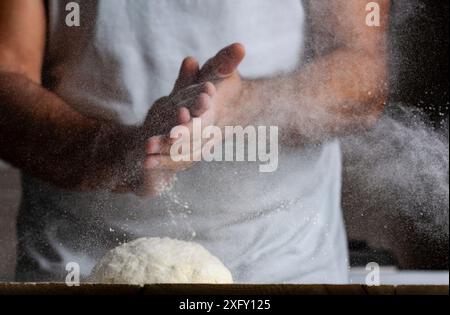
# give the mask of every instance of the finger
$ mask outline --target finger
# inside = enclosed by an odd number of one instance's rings
[[[216,90],[215,86],[209,82],[204,83],[192,85],[179,91],[174,94],[170,96],[170,101],[178,107],[191,107],[188,105],[192,105],[200,93],[205,93],[211,96],[215,94]]]
[[[191,119],[191,115],[189,110],[185,107],[182,107],[178,109],[177,116],[177,123],[181,125],[184,124],[188,123]]]
[[[168,155],[152,155],[146,157],[144,164],[145,169],[149,172],[154,171],[163,171],[178,172],[186,170],[190,168],[195,163],[191,158],[187,161],[175,161]]]
[[[171,138],[168,136],[154,136],[148,140],[146,150],[147,155],[144,164],[145,169],[150,170],[155,170],[168,167],[170,169],[172,163],[167,163],[165,159],[170,158],[173,163],[174,161],[174,170],[184,169],[183,165],[177,167],[178,163],[182,164],[186,162],[189,166],[191,161],[197,161],[201,156],[202,146],[195,146],[193,142],[194,141],[193,137],[182,138],[178,137]],[[183,126],[188,129],[188,134],[192,135],[192,122]],[[179,149],[180,152],[176,152],[172,150],[175,143]],[[187,147],[187,152],[182,151]]]
[[[195,81],[199,73],[199,65],[196,59],[192,57],[188,57],[183,60],[180,70],[179,75],[176,81],[173,91],[173,93],[186,87],[193,84]]]
[[[152,137],[147,141],[146,148],[145,153],[146,151],[146,155],[170,155],[172,146],[178,141],[180,141],[180,138],[175,136],[173,138],[169,135],[159,135],[161,136],[156,136]],[[189,133],[192,130],[188,130]],[[185,139],[181,139],[182,142]]]
[[[212,101],[213,99],[209,94],[201,93],[197,99],[195,104],[192,106],[191,110],[186,113],[187,108],[183,108],[184,113],[180,112],[179,116],[186,116],[178,120],[180,124],[171,129],[169,136],[166,136],[166,138],[158,138],[160,146],[158,148],[159,151],[157,152],[151,150],[147,151],[151,154],[158,153],[165,154],[169,154],[170,148],[176,142],[180,143],[189,142],[193,142],[192,136],[187,139],[183,139],[177,140],[181,137],[186,134],[192,135],[193,131],[193,122],[192,118],[202,118],[202,123],[206,123],[206,125],[210,125],[213,121],[211,119],[214,115],[207,115],[208,111],[212,110],[213,105]],[[176,128],[186,128],[180,131]],[[210,84],[213,89],[214,89],[214,85]],[[167,139],[170,137],[170,141]]]
[[[208,110],[211,108],[212,104],[212,97],[207,94],[204,93],[200,94],[195,103],[192,107],[190,112],[192,116],[196,117],[200,117],[202,115]]]
[[[186,124],[188,125],[178,126],[181,127],[186,128],[182,135],[178,134],[173,134],[178,137],[169,139],[168,136],[161,140],[161,146],[160,155],[165,158],[165,157],[169,157],[175,162],[180,162],[199,161],[199,157],[201,157],[202,151],[202,144],[201,139],[192,133],[193,128],[192,124]],[[187,137],[183,135],[188,135]]]
[[[209,125],[213,123],[211,120],[214,115],[206,115],[209,110],[212,110],[212,99],[207,93],[201,93],[197,99],[195,104],[190,111],[186,108],[180,108],[177,115],[178,125],[170,130],[169,134],[165,135],[154,136],[149,139],[146,144],[145,151],[147,155],[153,155],[157,154],[170,155],[170,151],[173,144],[176,143],[183,134],[188,134],[192,135],[193,129],[193,121],[191,115],[197,117],[201,117],[203,124]],[[195,140],[190,137],[187,139],[181,139],[182,142],[192,142]],[[175,128],[185,127],[187,130],[182,133]],[[214,88],[212,84],[208,84],[211,86]],[[205,117],[210,116],[212,117]]]
[[[236,43],[222,49],[216,56],[207,61],[200,71],[199,76],[199,81],[213,81],[218,79],[225,78],[229,76],[234,73],[239,65],[245,57],[245,49],[243,45],[238,43]]]
[[[197,83],[195,84],[189,85],[175,91],[171,94],[170,98],[171,102],[175,103],[179,103],[187,99],[196,97],[201,89],[202,89],[203,83]]]
[[[162,136],[153,136],[147,141],[145,151],[147,155],[156,154],[160,154],[161,150],[161,142],[160,137]]]

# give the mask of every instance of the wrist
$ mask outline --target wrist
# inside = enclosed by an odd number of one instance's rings
[[[113,155],[112,176],[114,190],[118,187],[128,187],[128,191],[134,191],[136,185],[138,184],[142,170],[142,166],[145,155],[144,145],[145,141],[145,137],[144,128],[139,126],[126,126],[122,125],[118,129],[117,141],[113,141],[114,150],[112,151]]]
[[[108,122],[99,124],[95,132],[90,150],[90,168],[88,176],[96,176],[95,182],[96,188],[108,190],[115,190],[120,186],[130,185],[130,183],[134,181],[139,169],[138,161],[142,160],[143,148],[140,134],[142,134],[139,127],[121,125],[117,123],[110,123]]]

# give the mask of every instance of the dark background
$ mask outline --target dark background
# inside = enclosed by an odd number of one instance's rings
[[[449,0],[393,0],[390,25],[390,103],[401,103],[409,107],[416,107],[422,110],[428,124],[444,135],[448,144],[448,107],[449,103],[448,58],[449,36],[448,32],[449,14]],[[383,210],[393,206],[388,202],[376,204],[358,186],[354,181],[354,175],[349,172],[344,163],[343,204],[351,247],[351,256],[353,264],[364,264],[371,261],[391,263],[393,260],[400,268],[411,269],[435,269],[448,270],[448,253],[449,245],[448,234],[440,237],[415,229],[410,217],[389,218],[383,215]],[[346,157],[344,151],[344,162],[351,163],[350,158]],[[448,203],[445,208],[439,211],[448,211]],[[386,231],[385,226],[390,226]]]
[[[391,43],[391,68],[395,82],[392,82],[391,99],[395,101],[402,101],[421,108],[426,112],[437,127],[442,127],[443,112],[448,120],[448,107],[449,101],[448,56],[449,36],[448,32],[449,16],[449,0],[393,0],[391,27],[391,37],[396,39]],[[401,13],[403,6],[411,9],[416,8],[415,12]],[[403,3],[414,3],[409,6]]]

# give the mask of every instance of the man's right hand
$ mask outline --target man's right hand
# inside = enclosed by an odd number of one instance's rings
[[[244,48],[238,44],[233,44],[221,50],[216,56],[212,58],[200,69],[196,60],[190,57],[186,58],[182,63],[177,81],[171,94],[156,101],[150,110],[142,130],[142,137],[148,139],[145,148],[145,158],[140,157],[142,152],[138,149],[138,161],[143,161],[139,168],[141,169],[138,181],[132,184],[134,192],[141,196],[155,196],[168,189],[172,186],[176,173],[190,168],[201,151],[192,152],[190,161],[173,161],[170,155],[170,148],[176,140],[170,137],[170,131],[177,126],[186,126],[192,133],[192,119],[196,117],[201,118],[203,126],[215,125],[221,127],[225,117],[229,115],[227,108],[230,102],[236,99],[240,91],[240,77],[236,69],[243,59],[245,54]]]
[[[237,68],[245,56],[245,51],[243,46],[239,44],[233,44],[223,49],[214,57],[207,61],[201,70],[196,71],[196,80],[192,81],[192,76],[188,76],[189,80],[183,81],[191,84],[194,83],[197,85],[186,87],[178,92],[182,96],[191,93],[193,88],[202,87],[204,91],[197,91],[192,99],[187,99],[188,106],[181,108],[178,113],[178,126],[186,127],[192,134],[193,130],[193,118],[200,118],[203,128],[214,125],[223,128],[226,122],[233,122],[233,116],[232,112],[237,104],[231,104],[237,100],[241,90],[241,80]],[[176,140],[171,138],[168,129],[166,134],[151,137],[147,143],[146,153],[147,157],[144,166],[147,170],[163,169],[177,172],[189,168],[194,162],[183,162],[173,161],[170,152],[171,147]],[[192,150],[189,161],[195,161],[201,154],[202,147],[195,150],[192,142],[194,137],[192,135],[189,140]]]
[[[138,163],[138,176],[133,183],[127,184],[127,187],[118,187],[115,191],[129,191],[130,189],[139,196],[156,196],[166,190],[170,189],[174,181],[176,173],[190,167],[193,162],[180,162],[167,164],[155,159],[148,159],[145,155],[149,147],[156,154],[160,153],[161,145],[160,139],[164,137],[160,135],[169,133],[173,127],[189,123],[191,117],[189,108],[195,108],[200,116],[209,109],[209,103],[208,98],[212,97],[215,92],[215,88],[213,84],[208,82],[196,83],[199,76],[199,67],[198,63],[194,58],[188,57],[183,62],[181,66],[178,78],[171,94],[156,101],[150,110],[146,120],[140,132],[138,143],[143,143],[147,142],[147,146],[138,144],[137,152],[136,152]]]

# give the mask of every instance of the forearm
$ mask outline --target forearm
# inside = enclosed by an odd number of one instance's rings
[[[386,97],[387,84],[386,79],[386,66],[383,53],[372,55],[345,49],[341,49],[317,59],[296,72],[288,76],[265,80],[244,82],[242,95],[236,106],[242,123],[247,124],[251,123],[256,124],[275,125],[280,127],[280,132],[287,138],[300,138],[302,142],[307,141],[320,141],[328,137],[332,137],[345,133],[370,126],[376,119],[381,111]]]
[[[36,84],[21,75],[10,73],[0,73],[0,157],[26,173],[65,188],[78,190],[95,189],[113,189],[125,171],[120,166],[125,164],[126,151],[130,149],[131,139],[135,132],[133,128],[127,128],[108,122],[103,122],[88,118],[75,111],[59,97]]]

